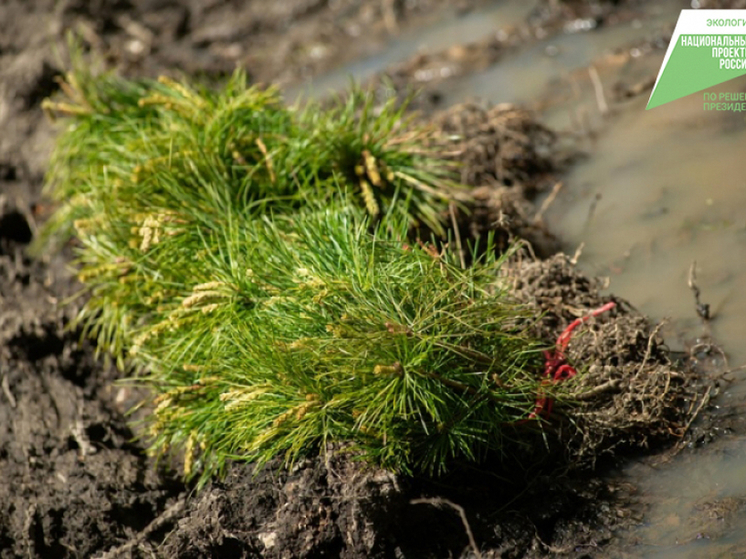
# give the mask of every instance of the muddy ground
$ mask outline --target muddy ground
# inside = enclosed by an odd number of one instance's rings
[[[289,473],[274,465],[256,473],[250,464],[235,463],[224,478],[197,492],[181,483],[177,471],[146,457],[125,412],[138,400],[137,390],[117,382],[118,372],[95,355],[95,348],[68,327],[80,303],[60,305],[80,289],[69,269],[71,249],[35,260],[25,250],[50,210],[40,193],[54,132],[38,106],[54,90],[65,56],[57,57],[67,30],[76,29],[95,52],[127,74],[153,76],[165,70],[218,78],[242,63],[256,81],[292,83],[374,50],[390,36],[433,20],[441,10],[470,11],[486,1],[466,0],[450,4],[439,0],[362,2],[358,0],[287,0],[280,2],[133,0],[14,0],[0,7],[0,254],[0,557],[350,557],[476,557],[596,557],[603,553],[617,530],[640,520],[633,488],[599,474],[614,468],[617,459],[602,460],[595,470],[564,472],[560,455],[527,471],[497,472],[496,464],[456,468],[451,475],[435,480],[402,478],[349,461],[331,449],[325,458],[310,459]],[[501,112],[471,105],[435,118],[444,131],[465,135],[461,151],[465,182],[479,187],[475,215],[463,233],[478,236],[497,223],[506,239],[512,234],[531,240],[540,255],[548,256],[558,248],[557,240],[534,217],[533,194],[551,188],[567,159],[546,155],[553,136],[517,109]],[[553,337],[578,313],[601,303],[596,285],[572,271],[565,258],[527,265],[523,286],[527,301],[548,312],[543,336]],[[548,3],[523,27],[506,36],[512,48],[540,33],[560,32],[564,22],[583,16],[610,23],[624,11],[617,3],[599,3],[591,14],[584,2]],[[634,363],[644,359],[667,364],[666,353],[646,354],[653,327],[627,307],[605,326],[609,329],[625,320],[632,324],[618,342],[627,353],[614,352],[613,359]],[[497,39],[446,55],[469,61],[469,69],[499,61]],[[431,61],[419,58],[390,71],[403,82]],[[671,403],[682,406],[676,398],[697,398],[697,392],[679,392]],[[656,425],[683,420],[677,413]]]

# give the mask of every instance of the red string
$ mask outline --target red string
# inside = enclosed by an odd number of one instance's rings
[[[545,361],[545,367],[543,384],[557,383],[574,377],[578,372],[567,363],[565,352],[575,329],[582,324],[592,318],[616,307],[616,302],[610,302],[584,316],[573,321],[565,329],[557,338],[555,351],[544,351]],[[542,415],[548,417],[551,412],[553,400],[545,396],[538,396],[534,411],[529,415],[529,419],[534,419]]]

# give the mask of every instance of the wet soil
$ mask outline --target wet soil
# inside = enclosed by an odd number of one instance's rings
[[[3,393],[0,408],[0,462],[4,481],[0,488],[0,557],[88,557],[130,531],[138,532],[180,490],[180,484],[166,475],[159,475],[133,441],[133,435],[118,404],[111,381],[115,378],[114,370],[103,366],[88,343],[79,342],[79,333],[66,328],[75,310],[73,306],[59,307],[59,298],[72,294],[73,283],[63,269],[64,257],[48,263],[30,260],[22,254],[22,245],[30,236],[16,234],[26,223],[21,214],[6,207],[2,219],[6,224],[13,215],[16,235],[4,228],[0,254],[0,362]]]
[[[367,2],[294,0],[273,3],[159,0],[29,1],[15,0],[0,7],[0,281],[0,557],[419,557],[596,557],[614,538],[615,531],[639,520],[634,488],[597,474],[614,467],[611,459],[597,465],[596,474],[587,469],[565,470],[561,453],[528,469],[508,469],[497,457],[476,467],[464,465],[438,480],[404,478],[361,465],[338,447],[287,472],[274,463],[256,473],[251,464],[234,463],[224,477],[197,492],[180,481],[176,470],[148,459],[127,412],[140,397],[74,328],[70,328],[78,303],[62,304],[80,290],[70,269],[72,248],[36,260],[25,251],[49,210],[40,193],[54,132],[38,107],[41,100],[54,92],[62,64],[55,54],[69,28],[81,33],[91,48],[126,73],[151,76],[167,70],[218,78],[242,63],[257,81],[292,82],[368,52],[390,35],[431,19],[448,4],[437,0]],[[444,131],[464,137],[456,155],[464,164],[463,181],[476,187],[472,221],[463,227],[476,237],[498,222],[505,235],[530,239],[541,256],[554,253],[557,241],[543,226],[530,197],[554,184],[565,159],[553,152],[553,135],[516,107],[460,107],[434,120]],[[550,341],[575,317],[601,303],[596,286],[572,270],[565,260],[518,264],[528,302],[546,313],[540,334]],[[598,367],[653,365],[671,371],[663,348],[650,350],[653,328],[643,318],[626,311],[597,327],[594,344],[575,347],[578,360],[587,360],[593,351],[612,356]],[[566,22],[591,17],[598,23],[614,17],[614,3],[598,3],[598,12],[588,15],[584,3],[549,3],[533,15],[535,29],[561,29]],[[696,398],[683,381],[670,390],[672,409],[680,409],[678,398]],[[604,443],[609,450],[622,441],[638,443],[633,426],[626,433],[615,432]],[[655,415],[657,429],[683,424],[684,415]],[[471,10],[481,2],[464,0],[455,9]]]

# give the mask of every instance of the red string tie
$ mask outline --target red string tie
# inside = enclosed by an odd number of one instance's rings
[[[575,320],[567,326],[563,332],[558,336],[555,349],[551,351],[544,351],[545,361],[545,367],[542,384],[557,383],[574,377],[578,372],[567,362],[565,352],[575,329],[592,318],[612,309],[616,306],[616,302],[610,302],[592,311],[588,314]],[[543,415],[548,417],[551,412],[553,400],[545,396],[539,396],[536,401],[535,410],[529,415],[529,419],[533,419]]]

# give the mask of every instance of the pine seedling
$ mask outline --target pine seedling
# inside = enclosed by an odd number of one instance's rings
[[[279,455],[289,464],[332,441],[349,441],[363,458],[401,472],[442,471],[454,459],[476,460],[489,451],[506,452],[525,441],[517,432],[534,411],[537,394],[551,390],[541,385],[539,345],[523,331],[530,318],[498,278],[502,261],[489,246],[473,266],[463,270],[444,252],[407,240],[407,232],[419,224],[441,232],[440,216],[453,191],[447,167],[429,147],[430,132],[414,127],[392,103],[375,112],[370,98],[357,92],[331,110],[284,108],[276,92],[247,86],[245,76],[238,71],[221,91],[212,92],[171,81],[128,81],[111,75],[87,76],[78,68],[62,86],[69,99],[45,103],[46,110],[69,119],[53,157],[47,184],[62,206],[48,224],[47,235],[62,238],[72,233],[78,238],[79,276],[90,294],[78,320],[88,335],[153,391],[155,405],[149,427],[155,454],[184,449],[186,477],[201,474],[202,482],[232,459],[267,461]]]
[[[328,442],[350,441],[363,458],[400,472],[442,472],[453,459],[479,460],[487,452],[505,452],[518,444],[518,429],[534,410],[542,361],[538,344],[523,331],[529,317],[498,279],[502,259],[490,255],[467,269],[430,246],[408,246],[402,222],[389,221],[372,232],[359,210],[338,208],[246,223],[238,219],[202,238],[193,248],[204,253],[204,260],[184,266],[177,254],[161,264],[181,271],[171,274],[169,286],[173,295],[141,315],[129,356],[150,373],[143,381],[158,394],[150,427],[155,452],[187,446],[186,475],[220,471],[228,459],[243,458],[263,463],[279,454],[289,465]]]
[[[371,98],[358,91],[327,111],[314,104],[301,109],[284,108],[276,90],[247,86],[245,73],[238,71],[219,92],[197,88],[165,78],[158,80],[127,80],[110,73],[92,75],[79,56],[73,56],[73,70],[60,82],[64,98],[45,101],[44,108],[51,116],[64,116],[67,127],[58,139],[47,177],[47,192],[61,203],[38,241],[37,247],[52,239],[63,240],[74,234],[83,246],[79,257],[80,279],[90,286],[91,298],[82,317],[101,348],[116,355],[121,367],[126,334],[133,326],[134,317],[143,313],[140,294],[148,290],[150,303],[167,295],[171,269],[156,265],[164,251],[158,247],[166,238],[179,237],[172,251],[191,244],[193,237],[223,226],[229,213],[251,220],[270,211],[276,214],[294,212],[307,206],[320,207],[342,196],[364,207],[374,222],[389,213],[405,219],[411,227],[426,223],[433,231],[443,233],[440,219],[449,196],[459,190],[448,180],[449,166],[426,146],[432,131],[416,127],[391,103],[374,112]]]
[[[405,216],[412,226],[425,225],[441,237],[444,233],[442,220],[447,203],[458,196],[459,187],[451,180],[452,164],[439,157],[432,129],[415,125],[393,101],[374,111],[372,96],[357,90],[327,110],[311,102],[303,108],[285,108],[276,89],[247,86],[246,74],[240,70],[218,91],[199,88],[164,77],[157,80],[127,80],[112,74],[92,75],[79,60],[61,83],[63,98],[44,102],[43,107],[51,117],[66,116],[67,129],[59,138],[49,167],[47,192],[62,204],[45,231],[62,239],[75,233],[74,223],[95,228],[103,213],[113,217],[116,225],[128,229],[143,227],[144,216],[171,215],[176,219],[212,224],[230,209],[256,216],[268,212],[292,212],[310,203],[326,203],[340,194],[366,208],[370,216],[377,219],[388,213]]]

